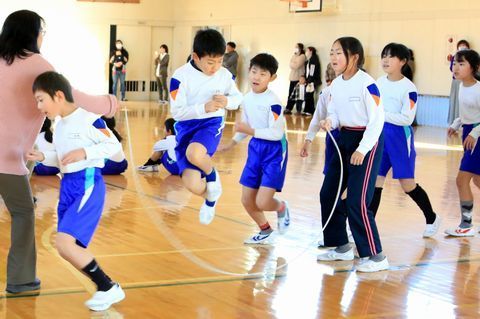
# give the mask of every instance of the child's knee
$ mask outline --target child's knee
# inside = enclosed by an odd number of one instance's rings
[[[271,199],[270,198],[260,197],[262,196],[257,196],[256,200],[255,198],[255,203],[258,208],[263,211],[267,211],[269,210],[268,207],[270,205],[268,205]]]
[[[63,237],[59,236],[56,240],[56,248],[61,257],[65,259],[68,259],[70,254],[71,254],[72,249],[71,245],[73,244],[68,240],[67,240]]]
[[[206,153],[205,150],[200,147],[196,147],[192,145],[188,147],[186,151],[186,156],[189,162],[197,166],[196,164],[201,162],[203,159]]]
[[[470,182],[470,178],[466,175],[461,173],[457,175],[456,182],[457,188],[463,188],[467,186],[468,187]]]
[[[476,175],[473,177],[473,181],[475,185],[479,188],[480,188],[480,175]]]

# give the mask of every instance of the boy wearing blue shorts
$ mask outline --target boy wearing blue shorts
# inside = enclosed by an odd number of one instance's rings
[[[242,186],[242,204],[261,230],[244,241],[245,244],[271,244],[274,239],[274,233],[263,211],[276,211],[278,229],[281,234],[286,230],[290,223],[288,203],[274,198],[275,193],[282,190],[285,178],[288,155],[288,146],[285,134],[285,121],[283,115],[281,103],[277,96],[268,87],[269,83],[276,79],[276,72],[278,68],[278,63],[272,55],[263,53],[257,55],[250,61],[249,76],[251,91],[244,98],[244,106],[242,114],[242,122],[235,124],[236,133],[232,140],[226,145],[221,147],[221,151],[230,149],[249,135],[252,137],[249,143],[247,161],[240,179]]]
[[[100,116],[77,107],[74,103],[70,84],[63,76],[55,72],[45,72],[37,77],[33,85],[33,90],[38,108],[51,119],[60,115],[61,119],[57,124],[53,137],[53,143],[55,150],[42,152],[31,150],[26,156],[28,160],[39,161],[49,166],[57,166],[63,174],[60,189],[60,197],[58,207],[58,231],[56,239],[56,246],[60,255],[92,280],[97,286],[97,292],[85,303],[88,308],[95,311],[102,311],[108,309],[111,305],[124,299],[125,295],[119,284],[112,281],[109,276],[104,273],[90,252],[86,249],[91,240],[100,220],[105,200],[105,186],[101,173],[105,158],[108,158],[120,150],[121,146]]]
[[[238,90],[230,72],[222,66],[223,57],[226,46],[224,38],[218,31],[211,29],[198,31],[194,39],[192,57],[191,61],[176,70],[172,77],[170,87],[170,104],[172,116],[177,122],[175,126],[177,143],[176,152],[179,171],[184,184],[192,193],[204,197],[205,201],[200,210],[200,223],[209,224],[213,220],[215,213],[215,206],[222,193],[222,189],[218,172],[214,167],[211,158],[217,149],[224,127],[225,108],[230,110],[237,109],[243,97]]]
[[[158,172],[158,166],[163,165],[168,172],[172,175],[179,175],[179,170],[177,162],[176,157],[175,149],[177,144],[176,142],[175,121],[173,118],[169,118],[164,122],[165,128],[165,138],[161,140],[157,141],[153,147],[153,153],[144,165],[138,167],[137,170],[144,172]]]

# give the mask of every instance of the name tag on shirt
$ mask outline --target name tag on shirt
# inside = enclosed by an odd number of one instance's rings
[[[349,97],[349,102],[359,102],[361,100],[360,97],[352,96],[354,97]]]
[[[68,139],[80,139],[81,137],[80,133],[69,133],[68,135]]]

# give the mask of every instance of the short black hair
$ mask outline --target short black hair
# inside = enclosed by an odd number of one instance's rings
[[[194,39],[193,48],[193,52],[196,53],[199,58],[206,56],[211,56],[215,57],[224,55],[226,48],[226,44],[224,39],[221,33],[216,30],[212,29],[207,29],[203,30],[199,30],[196,34]]]
[[[236,48],[236,44],[235,43],[230,41],[231,42],[229,42],[226,44],[234,49]]]
[[[159,47],[162,48],[163,48],[167,54],[169,51],[168,46],[166,44],[163,44]]]
[[[457,62],[462,62],[467,61],[470,65],[472,70],[472,74],[475,76],[480,66],[480,57],[478,53],[474,50],[468,49],[459,51],[455,54],[454,61]]]
[[[398,43],[393,43],[393,42],[386,45],[383,49],[381,54],[381,58],[388,57],[386,56],[397,57],[401,61],[405,60],[405,64],[402,66],[401,73],[411,81],[413,77],[410,67],[407,63],[410,61],[411,57],[409,49],[405,45]]]
[[[463,44],[464,45],[469,49],[470,49],[470,45],[468,41],[464,39],[462,39],[458,41],[457,44],[457,50],[459,46]]]
[[[269,71],[271,75],[277,74],[276,73],[278,69],[278,62],[273,55],[271,55],[267,53],[261,53],[259,54],[258,54],[250,60],[250,67],[251,69],[254,65],[262,69]]]
[[[167,118],[164,123],[166,131],[170,132],[172,135],[176,135],[175,125],[176,121],[172,118]]]
[[[71,103],[74,102],[71,85],[67,79],[62,75],[56,72],[52,71],[48,71],[39,75],[34,81],[32,88],[33,93],[38,91],[42,91],[46,93],[53,99],[57,91],[61,91],[64,95],[66,100]]]
[[[101,119],[103,119],[106,125],[112,132],[115,136],[120,143],[123,139],[123,138],[115,128],[116,126],[116,121],[115,117],[110,117],[102,116]]]
[[[364,54],[363,46],[359,40],[353,37],[341,37],[334,41],[339,43],[346,57],[347,66],[349,63],[350,57],[356,54],[360,55],[357,62],[357,66],[360,70],[362,68],[365,61]]]
[[[0,37],[0,57],[6,61],[8,65],[12,64],[15,58],[25,58],[29,56],[33,53],[40,53],[37,42],[37,39],[41,31],[43,18],[33,11],[25,10],[20,10],[12,13],[7,17],[3,25]]]

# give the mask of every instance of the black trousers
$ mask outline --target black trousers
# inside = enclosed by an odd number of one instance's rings
[[[294,89],[296,85],[299,81],[290,81],[289,91],[288,95],[288,99],[286,107],[287,110],[292,111],[293,108],[295,104],[295,100],[291,100],[290,98]]]
[[[348,237],[346,231],[346,220],[347,216],[350,227],[360,258],[372,256],[382,252],[382,248],[375,220],[372,211],[368,209],[374,193],[375,184],[383,152],[383,135],[380,136],[379,140],[372,150],[366,154],[362,165],[350,165],[350,158],[357,148],[365,132],[360,129],[350,129],[342,128],[337,142],[341,152],[342,158],[335,152],[327,171],[320,193],[322,222],[324,226],[333,207],[339,184],[340,160],[343,164],[344,172],[341,187],[341,194],[347,189],[347,197],[346,201],[347,215],[335,208],[331,219],[324,231],[324,242],[325,246],[335,247],[348,244]]]

